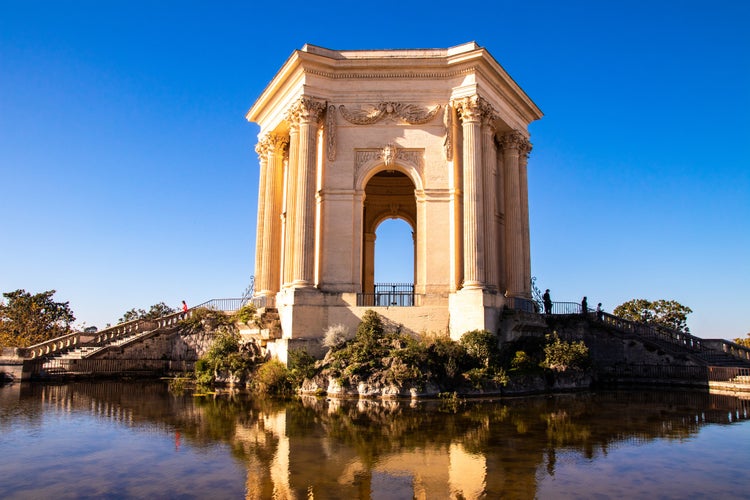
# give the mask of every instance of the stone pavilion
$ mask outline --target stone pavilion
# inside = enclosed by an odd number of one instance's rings
[[[539,109],[487,50],[472,42],[445,49],[373,50],[332,50],[307,44],[292,54],[267,86],[245,117],[260,126],[256,149],[260,163],[254,300],[265,309],[277,309],[282,330],[275,341],[279,355],[293,345],[313,344],[329,325],[342,324],[354,330],[365,310],[372,309],[409,332],[448,333],[455,339],[472,329],[498,330],[502,308],[513,298],[530,298],[530,267],[527,163],[530,147],[528,125],[543,116]],[[413,231],[413,248],[393,250],[392,259],[414,259],[413,283],[380,285],[373,280],[377,225],[391,217],[405,220]]]

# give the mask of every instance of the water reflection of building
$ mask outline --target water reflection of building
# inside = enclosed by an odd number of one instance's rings
[[[554,475],[558,457],[571,452],[590,459],[618,447],[664,440],[680,440],[694,436],[708,423],[727,424],[750,419],[750,401],[734,397],[697,392],[614,392],[520,399],[481,404],[460,404],[453,407],[439,407],[439,403],[413,403],[309,400],[284,403],[224,397],[215,399],[170,394],[163,384],[77,384],[58,386],[26,386],[15,392],[2,392],[3,409],[13,396],[28,406],[45,406],[60,412],[82,411],[127,426],[145,426],[167,434],[179,430],[182,442],[197,446],[212,446],[218,442],[226,443],[247,471],[245,485],[247,498],[468,498],[493,497],[535,498],[542,477]],[[0,407],[0,429],[3,424],[3,411]]]

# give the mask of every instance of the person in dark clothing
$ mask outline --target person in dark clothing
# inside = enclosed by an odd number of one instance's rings
[[[587,298],[588,297],[584,296],[581,303],[582,309],[582,314],[585,315],[586,315],[588,311]]]
[[[552,303],[549,291],[551,290],[547,289],[543,295],[543,302],[545,313],[546,314],[551,314],[552,308]]]
[[[603,316],[602,303],[598,303],[596,310],[596,313],[597,321],[601,321],[603,320]]]

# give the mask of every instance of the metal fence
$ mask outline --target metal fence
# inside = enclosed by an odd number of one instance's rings
[[[191,309],[203,308],[227,312],[233,312],[242,308],[250,300],[247,298],[224,298],[220,299],[212,299],[196,306]]]
[[[47,360],[41,359],[28,362],[26,369],[32,378],[51,378],[71,376],[95,376],[118,375],[131,375],[140,374],[157,375],[172,372],[188,372],[193,371],[195,362],[190,360],[181,360],[177,361],[157,359],[152,360],[146,359],[65,359],[53,358]]]
[[[411,307],[415,305],[414,285],[411,283],[379,283],[374,285],[374,293],[357,293],[357,306],[364,307]]]
[[[712,366],[708,368],[708,377],[710,381],[723,382],[730,382],[746,384],[750,385],[750,368],[746,367],[724,367]]]

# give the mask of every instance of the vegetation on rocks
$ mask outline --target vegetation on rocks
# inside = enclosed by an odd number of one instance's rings
[[[196,365],[197,382],[205,384],[226,383],[243,384],[257,392],[280,396],[289,396],[299,391],[324,393],[336,386],[345,394],[389,395],[393,396],[412,393],[433,394],[500,392],[514,377],[533,375],[538,377],[547,372],[585,369],[588,365],[588,350],[582,342],[565,342],[555,334],[543,338],[527,338],[499,347],[498,337],[485,329],[466,332],[458,342],[444,336],[423,336],[416,338],[400,331],[399,327],[388,327],[376,312],[370,310],[365,312],[355,334],[351,335],[339,325],[328,328],[321,342],[328,350],[323,360],[317,361],[304,350],[289,350],[286,366],[277,360],[267,360],[255,344],[242,345],[235,327],[236,317],[217,317],[211,312],[201,312],[183,323],[196,330],[210,326],[215,336],[212,346]]]

